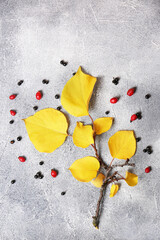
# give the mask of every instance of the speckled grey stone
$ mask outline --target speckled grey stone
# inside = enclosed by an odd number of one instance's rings
[[[6,240],[146,240],[160,240],[160,234],[160,172],[160,110],[160,22],[160,0],[101,0],[97,1],[89,0],[12,0],[0,0],[0,31],[1,51],[0,58],[1,80],[0,109],[1,117],[0,132],[1,136],[0,179],[0,240]],[[90,105],[90,111],[94,119],[105,116],[105,111],[110,110],[109,116],[115,117],[114,125],[110,131],[97,138],[97,142],[101,155],[105,161],[110,162],[111,158],[107,144],[108,138],[118,130],[125,129],[134,129],[137,137],[142,138],[138,145],[137,152],[133,159],[136,164],[134,171],[139,175],[139,184],[133,188],[122,182],[120,190],[114,198],[109,199],[109,187],[107,190],[104,202],[99,231],[92,226],[92,217],[95,211],[99,191],[89,183],[82,183],[75,180],[67,169],[76,159],[93,154],[93,150],[89,147],[83,150],[74,146],[70,137],[61,147],[51,154],[40,153],[36,151],[29,139],[22,119],[34,114],[33,106],[37,105],[39,110],[48,107],[58,107],[61,101],[54,98],[55,94],[60,94],[66,82],[78,68],[80,64],[86,72],[98,77],[98,79]],[[143,119],[130,123],[130,115],[139,111],[142,112]],[[137,86],[137,91],[131,98],[126,95],[127,89]],[[77,119],[68,115],[71,125],[69,132],[73,132]],[[59,175],[54,180],[50,175],[50,171],[53,167],[59,170]],[[114,105],[109,104],[109,98],[120,95],[120,101]],[[41,101],[36,101],[35,94],[38,90],[43,90],[44,95]],[[143,149],[148,145],[152,145],[153,151],[152,155],[144,154]],[[33,179],[37,171],[41,171],[44,175],[44,179]],[[118,76],[122,77],[116,87],[112,82],[112,78]],[[10,145],[10,140],[17,138],[22,135],[22,141]],[[27,157],[26,163],[20,163],[18,158],[21,154]],[[152,172],[145,174],[144,170],[148,165],[152,165]],[[16,116],[12,117],[9,112],[10,108],[17,110]],[[8,96],[13,93],[19,94],[12,102]],[[61,59],[67,61],[69,65],[65,67],[60,64]],[[49,79],[49,85],[42,84],[42,79]],[[23,78],[24,82],[20,87],[16,83]],[[147,93],[151,93],[151,99],[144,99]],[[78,119],[90,123],[88,117]],[[15,121],[13,125],[7,124],[13,117]],[[16,179],[16,183],[11,185],[11,179]],[[38,165],[40,161],[46,162],[43,166]],[[65,195],[61,197],[61,191],[66,191]],[[125,174],[125,169],[121,169],[121,173]]]

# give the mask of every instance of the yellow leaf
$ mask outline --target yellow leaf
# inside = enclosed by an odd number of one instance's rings
[[[134,135],[134,131],[118,131],[112,136],[110,138],[108,142],[109,147],[110,151],[111,154],[113,158],[122,159],[129,159],[135,154],[136,148],[136,140]]]
[[[114,183],[111,187],[110,192],[110,197],[112,197],[116,194],[119,189],[119,185],[115,184]]]
[[[112,126],[113,118],[109,117],[102,117],[104,118],[99,118],[94,121],[94,125],[96,134],[99,135],[103,133],[108,131],[111,127]]]
[[[76,146],[80,147],[85,148],[94,143],[93,134],[94,133],[91,125],[88,125],[84,126],[82,122],[77,122],[77,124],[74,130],[73,135],[73,141]]]
[[[96,78],[86,74],[82,72],[81,68],[80,66],[77,72],[66,84],[62,92],[61,98],[61,102],[65,110],[72,115],[77,117],[89,115],[88,111],[88,107],[89,103],[93,90],[94,86],[96,82]]]
[[[89,156],[77,160],[71,165],[69,169],[71,172],[74,178],[75,178],[79,181],[84,182],[88,182],[92,180],[92,179],[96,177],[97,173],[98,169],[99,171],[100,164],[98,160],[94,157],[89,157]]]
[[[25,123],[28,134],[31,141],[35,147],[39,152],[43,152],[50,153],[54,151],[56,149],[63,144],[67,136],[67,131],[68,125],[67,120],[64,114],[61,112],[52,108],[48,108],[39,111],[34,114],[34,115],[29,117],[25,119],[23,119]]]
[[[129,186],[133,186],[137,185],[138,181],[138,176],[135,174],[131,173],[127,171],[126,172],[126,176],[125,180],[126,182]]]
[[[97,177],[90,182],[96,187],[98,188],[102,188],[101,187],[103,183],[104,178],[105,178],[104,174],[100,173],[99,173]]]

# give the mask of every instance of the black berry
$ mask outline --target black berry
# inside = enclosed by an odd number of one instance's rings
[[[64,66],[65,66],[69,63],[64,61],[64,60],[61,60],[60,63],[61,64]]]
[[[136,142],[138,142],[142,139],[139,137],[138,137],[136,138]]]
[[[152,147],[151,146],[147,146],[146,149],[148,151],[152,149]]]
[[[76,73],[75,71],[72,75],[74,76]]]
[[[22,137],[20,135],[18,138],[17,136],[17,141],[21,141],[22,139]]]
[[[46,80],[46,84],[50,83],[49,82],[49,80]]]
[[[14,122],[14,120],[12,120],[8,123],[13,124]]]
[[[152,96],[149,94],[148,94],[144,96],[146,97],[144,98],[148,99]]]
[[[40,171],[35,174],[39,177],[38,178],[40,177],[42,173]]]
[[[36,111],[38,108],[38,106],[34,106],[33,109]]]
[[[61,195],[65,195],[66,194],[65,190],[64,192],[61,192]]]
[[[39,179],[42,179],[44,176],[42,173],[39,177]]]
[[[60,97],[59,93],[58,95],[57,93],[55,96],[56,99],[59,99]]]
[[[113,77],[112,83],[116,85],[119,83],[120,78],[118,77],[114,78]]]
[[[146,153],[147,151],[147,149],[143,149],[143,152]]]
[[[13,144],[15,143],[15,140],[11,140],[10,143]]]
[[[36,179],[40,177],[36,174],[34,177]]]
[[[38,163],[40,164],[38,165],[43,165],[44,163],[44,161],[42,161]]]
[[[22,84],[24,81],[25,80],[20,80],[17,84],[18,86],[22,85]]]
[[[137,112],[139,113],[136,113],[137,118],[140,120],[142,117],[141,112]]]
[[[105,113],[107,116],[110,112],[111,111],[106,111]]]
[[[13,180],[12,179],[11,184],[13,184],[17,181],[15,180]]]
[[[58,109],[56,110],[60,110],[59,111],[63,108],[60,106],[56,108]]]

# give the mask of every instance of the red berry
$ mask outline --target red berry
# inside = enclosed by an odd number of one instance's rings
[[[118,99],[119,98],[115,97],[110,99],[110,103],[114,104],[117,103]]]
[[[20,156],[18,157],[19,161],[24,162],[26,161],[26,158],[22,156]]]
[[[38,91],[36,94],[36,99],[39,100],[42,98],[42,94],[41,91]]]
[[[16,94],[13,94],[9,96],[9,99],[12,100],[16,98]]]
[[[132,88],[128,90],[127,93],[128,96],[132,96],[135,92],[135,88]]]
[[[14,110],[10,110],[10,114],[13,116],[17,115],[16,114],[16,111]]]
[[[151,171],[151,167],[150,166],[145,169],[145,173],[149,173]]]
[[[58,173],[57,172],[56,170],[52,169],[51,171],[51,175],[52,177],[56,177]]]
[[[137,119],[137,115],[135,114],[134,113],[131,117],[130,122],[135,121]]]

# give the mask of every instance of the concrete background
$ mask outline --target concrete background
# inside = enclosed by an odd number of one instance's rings
[[[71,0],[0,0],[1,29],[0,39],[1,43],[0,65],[1,71],[1,91],[0,95],[1,117],[0,131],[1,135],[0,182],[0,240],[94,240],[156,240],[160,239],[160,186],[159,182],[160,128],[160,103],[159,99],[160,83],[160,0],[132,0],[128,1],[122,0],[83,0],[79,1]],[[94,119],[105,116],[105,110],[110,110],[109,116],[115,117],[115,121],[111,130],[97,139],[101,155],[106,162],[111,162],[107,144],[108,138],[118,130],[127,129],[134,129],[137,137],[142,138],[137,147],[137,152],[133,159],[136,164],[134,171],[139,177],[139,184],[133,189],[123,182],[119,191],[113,199],[109,199],[109,187],[105,197],[99,231],[92,226],[92,218],[94,214],[99,193],[99,189],[94,188],[90,183],[81,183],[75,180],[67,169],[76,159],[94,154],[90,147],[84,150],[73,146],[72,139],[68,138],[62,146],[51,154],[40,153],[35,150],[27,135],[24,124],[21,120],[33,114],[33,106],[38,105],[40,109],[60,106],[60,101],[54,98],[55,94],[60,93],[67,81],[81,64],[85,71],[99,78],[91,101],[90,112]],[[142,110],[143,119],[129,124],[130,115]],[[56,168],[60,171],[58,177],[54,179],[50,176],[50,168]],[[10,125],[9,122],[12,118],[9,112],[12,108],[17,110],[14,124]],[[153,155],[144,154],[143,150],[148,144],[153,146]],[[109,103],[109,98],[120,95],[120,101],[114,106]],[[137,86],[136,94],[129,98],[126,93],[129,88]],[[44,96],[42,100],[38,102],[35,97],[35,93],[39,90],[43,90]],[[71,125],[69,132],[72,133],[77,119],[68,115]],[[34,179],[34,175],[40,169],[45,177],[41,180]],[[112,83],[112,77],[121,76],[120,84],[116,86]],[[22,141],[11,145],[9,140],[16,139],[19,135],[23,137]],[[21,163],[16,159],[20,155],[25,155],[27,159],[26,163]],[[144,170],[148,165],[152,165],[152,172],[145,174]],[[15,100],[10,101],[8,97],[13,93],[19,94]],[[58,63],[63,59],[69,62],[65,68]],[[44,78],[49,79],[50,83],[46,85],[41,84]],[[20,79],[24,79],[24,83],[20,87],[16,84]],[[143,97],[149,92],[152,96],[148,101]],[[89,118],[78,118],[90,123]],[[11,186],[11,179],[16,179],[16,183]],[[38,165],[41,160],[46,163],[42,166]],[[61,191],[66,191],[66,195],[61,196]],[[126,169],[122,169],[122,175]]]

